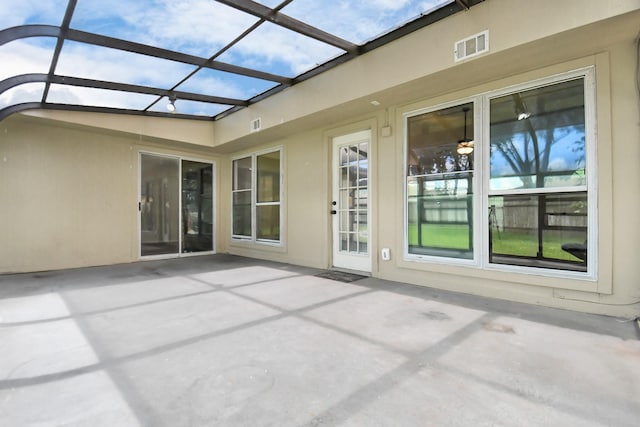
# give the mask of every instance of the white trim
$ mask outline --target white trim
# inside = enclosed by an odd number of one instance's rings
[[[476,125],[480,114],[479,101],[480,97],[474,96],[435,105],[417,110],[409,112],[403,114],[403,137],[404,141],[403,146],[403,168],[402,172],[403,186],[403,259],[407,261],[418,261],[475,267],[480,267],[478,260],[481,254],[481,247],[479,244],[479,231],[475,224],[478,224],[479,216],[478,201],[476,195],[480,186],[478,179],[479,174],[478,169],[478,155],[474,154],[473,176],[472,183],[472,191],[473,197],[472,201],[473,217],[473,242],[472,259],[459,258],[442,256],[413,254],[409,253],[408,218],[408,190],[407,185],[408,177],[407,173],[408,167],[407,161],[408,153],[408,119],[414,117],[424,114],[458,106],[465,104],[472,103],[474,111],[473,120],[474,118],[474,140],[476,153],[482,142],[479,138],[480,126]]]
[[[487,195],[490,196],[515,195],[540,194],[572,193],[573,192],[584,192],[588,190],[588,185],[584,185],[580,186],[573,186],[551,187],[529,188],[515,189],[495,190],[487,189]],[[488,178],[490,179],[490,175]]]
[[[533,80],[504,87],[479,94],[478,96],[485,97],[489,100],[495,98],[521,91],[545,87],[554,84],[560,83],[564,81],[578,80],[590,74],[594,74],[595,70],[595,66],[590,66],[581,68]]]
[[[598,252],[597,247],[598,224],[597,199],[597,177],[598,173],[596,157],[597,137],[596,127],[595,80],[595,66],[591,66],[570,71],[488,92],[483,95],[485,116],[482,124],[485,128],[484,133],[484,141],[490,141],[490,127],[489,123],[490,101],[496,98],[518,92],[540,88],[569,81],[583,79],[584,85],[586,168],[587,186],[537,188],[510,190],[490,190],[490,173],[484,174],[484,190],[486,195],[483,199],[484,206],[483,211],[488,213],[488,201],[490,196],[510,195],[547,194],[586,192],[588,204],[587,211],[588,220],[587,225],[587,247],[593,249],[589,251],[586,272],[578,272],[558,269],[521,266],[491,263],[488,256],[489,231],[487,226],[484,234],[483,253],[487,254],[482,264],[486,270],[515,272],[554,277],[580,279],[588,281],[597,281]],[[485,149],[485,165],[490,166],[490,142]]]

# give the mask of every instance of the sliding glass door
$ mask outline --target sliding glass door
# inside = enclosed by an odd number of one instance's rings
[[[139,201],[140,219],[140,256],[177,255],[187,253],[213,252],[213,165],[209,163],[151,154],[141,153],[140,158],[140,197]]]

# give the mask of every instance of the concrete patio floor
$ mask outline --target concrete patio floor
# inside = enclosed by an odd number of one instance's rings
[[[317,277],[318,270],[223,255],[217,255],[53,272],[0,276],[0,425],[5,426],[351,426],[640,426],[640,347],[635,322],[467,296],[369,278],[347,283]]]

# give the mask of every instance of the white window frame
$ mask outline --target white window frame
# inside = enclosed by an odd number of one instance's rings
[[[404,115],[403,121],[404,125],[403,175],[404,213],[404,246],[403,251],[404,259],[412,261],[421,261],[439,263],[445,263],[453,265],[480,266],[479,261],[482,247],[478,238],[478,232],[476,224],[479,224],[480,216],[480,206],[478,202],[477,194],[480,188],[480,182],[477,180],[480,175],[479,170],[483,168],[483,162],[481,156],[478,155],[477,145],[480,134],[480,127],[476,124],[480,122],[482,112],[480,106],[479,97],[471,97],[457,100],[410,112]],[[407,174],[408,166],[407,162],[408,152],[408,123],[410,118],[424,114],[469,103],[473,103],[473,127],[474,131],[473,138],[475,142],[474,166],[472,183],[473,199],[473,255],[472,259],[468,259],[442,256],[414,254],[409,253],[408,218],[408,197]]]
[[[598,193],[596,99],[596,78],[594,65],[510,86],[426,108],[403,114],[404,137],[402,178],[403,182],[403,201],[404,225],[403,256],[405,261],[469,266],[485,270],[592,281],[597,280],[598,258]],[[475,146],[473,215],[474,240],[473,261],[443,256],[421,255],[409,254],[408,217],[407,161],[408,145],[408,122],[411,117],[470,102],[474,102],[474,136]],[[578,187],[555,187],[551,189],[541,188],[509,191],[502,190],[498,192],[490,190],[490,100],[505,95],[555,84],[578,79],[584,79],[585,131],[587,185]],[[493,195],[558,193],[586,191],[588,203],[587,212],[587,245],[590,249],[587,264],[587,271],[583,272],[528,266],[489,263],[489,226],[485,213],[489,208],[489,198]]]
[[[276,147],[233,157],[231,160],[231,187],[231,237],[234,242],[246,242],[262,244],[273,246],[282,246],[283,242],[283,208],[284,186],[284,152],[283,147]],[[257,202],[257,158],[262,155],[279,152],[279,202]],[[233,219],[234,211],[233,197],[236,192],[251,191],[251,236],[233,234]],[[279,227],[280,233],[279,240],[265,239],[257,238],[257,206],[274,206],[279,205]],[[234,161],[251,158],[251,189],[235,190],[233,187]]]
[[[596,99],[595,68],[592,66],[500,89],[483,95],[483,142],[483,163],[488,169],[490,160],[490,143],[489,106],[491,99],[515,93],[578,79],[584,80],[585,134],[585,145],[587,185],[583,186],[543,188],[535,188],[523,190],[511,190],[491,191],[490,186],[490,173],[483,174],[483,212],[488,212],[489,206],[489,197],[497,195],[528,194],[550,194],[566,192],[587,192],[587,247],[590,248],[587,263],[587,272],[579,272],[530,266],[526,267],[522,266],[490,263],[488,249],[489,231],[488,227],[482,227],[483,237],[483,267],[490,270],[525,273],[555,277],[594,280],[597,278],[598,253],[597,236],[597,178],[598,174],[596,156],[597,144],[596,121]]]

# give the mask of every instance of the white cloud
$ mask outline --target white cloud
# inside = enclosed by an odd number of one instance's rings
[[[211,94],[218,96],[231,98],[242,99],[250,97],[252,95],[246,89],[234,82],[214,77],[194,77],[177,88],[178,90],[203,94]]]
[[[235,62],[240,61],[243,66],[271,72],[278,74],[298,74],[342,52],[338,49],[310,38],[298,35],[290,31],[272,24],[264,24],[219,59],[228,62]],[[271,70],[279,64],[281,68],[283,64],[290,69],[286,73],[281,70]]]
[[[56,25],[61,25],[66,8],[67,0],[2,0],[0,3],[0,29],[21,25],[28,23]]]
[[[296,0],[284,9],[284,13],[350,41],[357,43],[362,43],[390,30],[403,23],[451,0],[429,0],[425,1],[409,0],[330,0],[326,1],[306,0]]]
[[[406,7],[410,4],[412,0],[370,0],[370,5],[374,8],[380,8],[384,10],[398,10]]]
[[[55,103],[94,106],[99,106],[117,108],[143,109],[153,102],[157,97],[149,95],[134,94],[115,91],[71,86],[52,85],[49,94],[47,102]]]
[[[53,55],[53,48],[34,44],[35,40],[31,39],[10,42],[0,47],[0,62],[3,66],[0,66],[0,81],[9,77],[29,73],[47,73],[50,67],[50,63]]]
[[[211,0],[195,0],[191,1],[177,0],[113,1],[105,9],[103,0],[82,0],[79,4],[71,26],[85,30],[173,50],[179,50],[207,58],[239,35],[257,19]]]
[[[56,74],[95,79],[167,88],[172,86],[196,67],[188,65],[160,59],[106,48],[102,48],[76,43],[66,43],[61,52]]]
[[[22,103],[35,102],[39,102],[41,101],[44,88],[44,83],[30,83],[14,87],[0,94],[0,109],[10,106]]]

